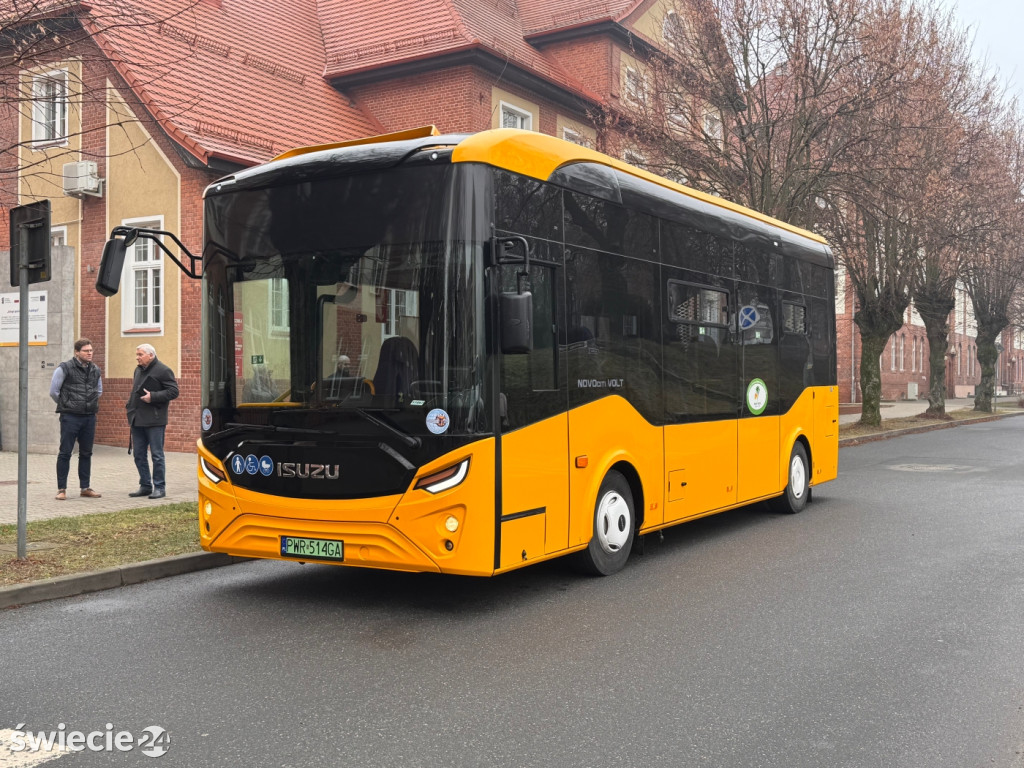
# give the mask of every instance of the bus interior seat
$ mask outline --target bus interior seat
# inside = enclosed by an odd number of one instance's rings
[[[418,370],[418,353],[412,341],[405,337],[397,336],[388,338],[382,343],[377,370],[373,379],[374,390],[376,394],[410,396],[413,381],[419,379]]]

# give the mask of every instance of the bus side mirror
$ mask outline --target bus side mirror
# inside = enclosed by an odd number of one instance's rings
[[[505,293],[500,296],[501,349],[503,354],[522,354],[529,353],[533,348],[532,318],[533,316],[532,293],[525,291],[517,294]]]
[[[102,295],[106,297],[112,296],[117,293],[123,268],[127,247],[126,239],[115,237],[107,241],[104,248],[96,280],[96,290]]]

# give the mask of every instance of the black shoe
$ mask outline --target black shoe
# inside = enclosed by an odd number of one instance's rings
[[[151,487],[140,486],[137,490],[129,493],[128,496],[131,497],[136,497],[149,496],[153,491]]]
[[[157,489],[150,493],[148,497],[150,499],[154,499],[165,498],[166,494],[165,490]]]

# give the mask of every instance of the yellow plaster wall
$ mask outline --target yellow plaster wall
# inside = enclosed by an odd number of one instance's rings
[[[80,60],[67,60],[24,72],[21,81],[22,92],[24,97],[19,124],[19,168],[19,187],[20,203],[24,204],[48,198],[51,202],[51,227],[66,227],[66,244],[75,249],[75,280],[81,273],[81,203],[79,199],[63,196],[63,164],[81,160],[81,103],[82,99],[81,64]],[[34,75],[64,68],[68,73],[68,137],[66,141],[37,148],[32,148],[32,128],[31,79]],[[80,292],[75,290],[75,337],[80,336]]]
[[[108,82],[107,116],[108,126],[107,195],[107,231],[128,219],[163,216],[163,230],[176,233],[181,232],[180,209],[180,176],[170,161],[160,150],[142,125],[134,121],[134,114]],[[106,375],[116,378],[130,378],[135,368],[135,349],[139,344],[148,343],[154,346],[159,357],[176,371],[180,371],[180,328],[181,274],[177,266],[168,258],[163,256],[164,310],[162,332],[124,334],[122,330],[121,303],[125,287],[107,301],[107,354]],[[177,256],[181,256],[173,242],[164,242]]]
[[[597,133],[595,129],[571,118],[558,114],[556,120],[557,138],[564,138],[563,129],[567,128],[577,133],[587,142],[586,146],[596,149]]]

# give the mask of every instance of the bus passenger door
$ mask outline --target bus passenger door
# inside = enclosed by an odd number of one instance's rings
[[[561,246],[545,241],[531,241],[531,263],[526,287],[533,295],[533,350],[528,353],[501,355],[501,394],[502,404],[500,460],[501,496],[500,546],[498,567],[507,568],[565,549],[568,544],[568,429],[564,366],[558,345],[559,297],[562,293]],[[521,271],[521,265],[506,265],[501,268],[502,292],[516,291],[516,272]]]
[[[741,412],[738,426],[738,501],[742,502],[779,492],[780,410],[782,399],[779,374],[779,340],[780,330],[776,289],[759,285],[737,282],[737,336],[742,351],[740,356]]]

